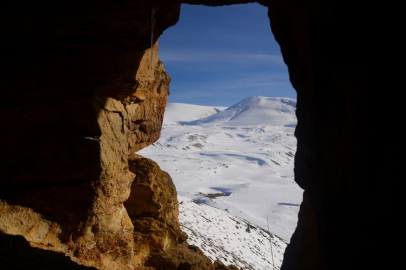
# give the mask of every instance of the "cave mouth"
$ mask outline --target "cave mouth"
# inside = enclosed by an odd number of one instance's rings
[[[154,145],[143,149],[139,153],[155,161],[173,177],[179,195],[222,209],[248,220],[265,229],[269,226],[267,217],[271,223],[271,231],[288,241],[296,226],[297,215],[302,198],[302,191],[294,181],[293,166],[296,143],[294,136],[294,125],[272,128],[263,123],[256,126],[224,127],[208,131],[195,122],[191,124],[195,117],[202,117],[222,111],[231,106],[248,98],[256,96],[260,102],[266,101],[266,97],[285,97],[295,100],[297,94],[290,83],[286,66],[283,61],[279,46],[274,39],[269,24],[266,7],[256,3],[214,7],[182,4],[179,22],[175,26],[168,29],[159,37],[159,55],[171,79],[171,92],[167,101],[178,112],[177,119],[172,118],[172,111],[167,106],[161,137]],[[281,192],[286,184],[295,186],[294,194],[287,194],[275,200],[265,193],[275,186]],[[274,222],[286,211],[293,221],[283,221],[288,223],[288,232],[278,228],[282,225]],[[253,201],[258,204],[255,211],[247,206],[238,207],[234,199]],[[258,145],[251,149],[247,140],[253,144],[255,139]],[[219,143],[217,151],[210,144],[214,142]],[[246,149],[231,146],[231,143],[239,144]],[[281,109],[286,104],[280,101]],[[188,108],[179,104],[192,105]],[[202,114],[198,115],[197,110],[202,110]],[[251,180],[243,182],[244,177]],[[263,198],[262,205],[257,203]],[[254,201],[249,196],[257,197]]]
[[[400,50],[396,49],[400,24],[392,6],[320,1],[260,1],[268,5],[273,29],[290,70],[291,80],[298,92],[298,114],[301,124],[297,126],[298,150],[296,154],[295,180],[305,189],[299,225],[287,252],[285,270],[299,265],[308,269],[347,268],[351,259],[357,259],[351,268],[368,268],[397,263],[399,257],[394,251],[396,237],[389,237],[384,249],[376,249],[377,232],[393,231],[393,227],[388,218],[390,185],[400,179],[399,160],[393,158],[399,151],[399,147],[385,144],[393,141],[393,133],[384,128],[377,128],[377,123],[384,123],[387,128],[400,124],[399,99],[386,101],[382,95],[374,93],[374,89],[399,89],[400,77],[393,62],[399,58]],[[81,2],[64,4],[49,1],[21,6],[20,2],[6,2],[3,7],[3,49],[1,82],[2,88],[1,138],[3,151],[1,179],[5,187],[15,187],[20,199],[62,212],[50,200],[40,201],[41,195],[29,201],[18,189],[20,185],[27,183],[27,192],[37,188],[35,184],[50,183],[62,193],[83,197],[82,193],[67,192],[60,183],[77,184],[76,190],[88,190],[92,197],[104,199],[104,196],[94,196],[95,189],[83,188],[80,183],[111,189],[97,189],[121,201],[123,191],[114,184],[128,184],[124,181],[108,182],[127,169],[128,141],[134,137],[132,133],[117,137],[123,129],[122,117],[125,109],[121,100],[134,93],[134,74],[143,66],[139,65],[149,44],[149,15],[153,4],[157,9],[162,23],[158,25],[155,37],[177,22],[180,2],[217,4],[247,2],[243,0],[208,0],[160,1],[122,1],[95,6],[91,2],[85,5]],[[108,217],[111,208],[93,204],[87,209],[72,197],[68,200],[77,203],[80,213],[89,213],[87,220],[104,219],[103,225],[110,224],[104,216]],[[107,206],[115,207],[120,202],[106,199]],[[377,251],[381,257],[387,260],[369,260]],[[146,145],[151,137],[144,136],[145,140],[133,147]],[[48,190],[56,200],[61,200],[53,189]],[[131,124],[129,130],[139,131],[137,123]],[[146,99],[141,95],[135,100],[140,102]],[[289,206],[291,202],[285,201],[280,206]],[[96,213],[91,209],[102,210]]]

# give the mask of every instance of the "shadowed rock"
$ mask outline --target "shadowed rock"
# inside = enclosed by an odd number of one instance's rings
[[[57,269],[66,270],[95,270],[96,268],[84,266],[72,261],[69,257],[62,253],[53,252],[53,251],[34,248],[21,236],[17,236],[7,235],[0,232],[0,261],[1,269],[6,270],[30,270],[34,269],[53,270]]]

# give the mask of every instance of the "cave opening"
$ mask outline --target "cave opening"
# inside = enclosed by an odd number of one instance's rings
[[[189,240],[195,245],[193,234],[188,228],[187,207],[189,200],[215,207],[272,233],[288,242],[296,226],[299,208],[302,198],[302,191],[294,180],[293,166],[296,147],[294,132],[297,120],[295,115],[296,93],[289,80],[287,68],[282,58],[279,47],[271,31],[266,7],[256,3],[214,7],[182,4],[179,22],[164,32],[159,39],[159,56],[172,80],[160,139],[138,153],[157,162],[162,169],[170,174],[175,184],[181,204],[180,218],[182,229],[189,234]],[[266,258],[270,264],[269,253]],[[263,248],[263,252],[270,252]]]
[[[146,74],[148,64],[143,57],[149,45],[150,10],[158,9],[156,37],[178,20],[180,2],[216,5],[254,1],[239,0],[130,1],[97,3],[41,1],[37,3],[6,2],[3,6],[1,96],[1,145],[3,149],[1,179],[1,235],[23,235],[36,249],[41,247],[75,256],[73,261],[103,269],[126,269],[133,266],[133,253],[149,256],[149,241],[139,241],[134,245],[131,224],[121,204],[127,199],[129,183],[134,179],[128,168],[128,152],[132,153],[154,141],[160,131],[162,97],[155,97],[153,92],[169,82],[159,66],[156,70],[161,77],[154,80]],[[400,150],[394,142],[393,133],[379,126],[397,127],[401,120],[400,106],[396,106],[402,99],[385,103],[385,95],[376,94],[374,89],[385,89],[396,94],[403,76],[397,76],[399,68],[393,63],[401,54],[397,47],[401,24],[393,6],[339,1],[261,0],[269,9],[273,31],[283,51],[284,58],[289,67],[291,81],[298,93],[297,113],[299,120],[296,131],[298,141],[295,166],[295,180],[305,189],[299,224],[287,250],[283,269],[388,269],[399,263],[397,253],[398,237],[384,237],[395,228],[388,210],[400,211],[389,197],[397,179],[402,179],[399,159],[393,159]],[[139,222],[138,232],[148,239],[162,233],[159,229],[171,225],[177,209],[173,209],[165,224],[156,224],[154,235],[143,220]],[[162,266],[172,258],[174,248],[182,258],[184,253],[177,245],[183,243],[175,232],[171,252],[162,252]],[[0,260],[11,259],[17,268],[26,261],[13,252],[7,252]],[[58,240],[59,225],[63,235],[76,236]],[[43,267],[49,261],[41,259],[33,262]],[[163,248],[167,247],[167,238],[153,237],[162,241]],[[262,163],[252,158],[254,171]],[[290,202],[281,201],[280,206],[296,206]],[[134,87],[134,73],[143,72],[136,80]],[[182,268],[195,267],[182,261]],[[235,194],[215,199],[236,198]],[[10,212],[9,203],[18,205]],[[146,162],[144,168],[156,168]],[[151,212],[160,208],[155,203]],[[69,218],[69,227],[62,223]],[[167,175],[161,174],[162,178],[169,181]],[[21,215],[13,215],[16,208]],[[41,215],[31,216],[33,211]],[[156,253],[150,259],[156,261]]]

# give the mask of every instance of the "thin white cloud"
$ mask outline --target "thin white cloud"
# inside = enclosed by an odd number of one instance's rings
[[[219,80],[211,80],[203,82],[180,83],[182,84],[171,85],[171,92],[174,93],[178,91],[182,93],[193,90],[193,94],[199,93],[199,95],[210,96],[208,95],[216,96],[220,92],[237,92],[241,91],[258,92],[267,92],[276,90],[281,91],[291,91],[292,87],[288,80],[287,82],[281,74],[252,74],[248,76],[230,78],[229,76],[226,80],[217,81]]]
[[[210,63],[226,63],[230,64],[247,63],[266,63],[270,65],[277,65],[275,66],[285,65],[281,56],[280,55],[276,55],[260,53],[238,53],[207,51],[206,52],[200,51],[165,51],[159,53],[161,59],[164,63],[168,62],[187,62]]]

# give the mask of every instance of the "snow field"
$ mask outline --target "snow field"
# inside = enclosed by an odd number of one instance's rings
[[[227,264],[244,265],[245,269],[253,269],[257,270],[272,269],[274,265],[280,265],[285,247],[296,227],[298,213],[303,191],[294,181],[293,166],[296,143],[294,132],[296,124],[294,99],[284,98],[250,97],[226,109],[218,107],[201,106],[186,104],[167,104],[161,137],[158,141],[138,153],[157,162],[161,168],[170,174],[176,186],[180,200],[180,220],[182,228],[190,237],[189,242],[199,246],[208,257],[220,259]],[[280,247],[272,258],[269,242],[270,237]],[[243,231],[251,226],[257,228],[248,234]],[[269,229],[272,236],[264,232]]]
[[[207,256],[213,260],[219,259],[227,265],[232,264],[247,270],[261,269],[266,270],[280,269],[283,258],[283,254],[287,244],[283,239],[271,234],[259,227],[237,218],[221,210],[203,204],[199,204],[190,199],[179,196],[180,208],[180,221],[182,230],[186,232],[189,237],[188,242],[201,248]]]

